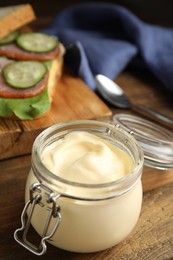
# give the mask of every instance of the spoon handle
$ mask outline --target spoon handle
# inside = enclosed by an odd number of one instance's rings
[[[158,112],[153,109],[149,107],[147,107],[143,105],[135,105],[137,106],[132,106],[132,110],[137,113],[146,117],[147,118],[151,119],[156,122],[171,129],[173,129],[173,118],[171,118]]]

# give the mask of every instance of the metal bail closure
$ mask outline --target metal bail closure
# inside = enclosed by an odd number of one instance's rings
[[[30,198],[28,202],[26,203],[21,215],[21,224],[22,224],[21,228],[17,229],[14,234],[14,237],[17,242],[24,247],[33,253],[39,256],[39,255],[43,255],[46,251],[47,250],[46,241],[50,239],[55,233],[61,221],[60,207],[56,205],[56,200],[62,195],[55,195],[51,189],[40,183],[34,183],[30,188]],[[49,214],[47,218],[43,233],[41,237],[41,241],[38,247],[34,245],[34,244],[27,240],[27,236],[31,222],[31,219],[36,205],[41,203],[43,197],[45,198],[46,196],[46,201],[49,207]],[[52,218],[57,218],[56,222],[53,228],[49,234],[47,234],[50,223]],[[30,210],[29,208],[30,205]]]

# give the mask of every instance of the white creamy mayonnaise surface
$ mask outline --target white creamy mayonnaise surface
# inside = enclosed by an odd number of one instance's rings
[[[132,167],[132,163],[128,154],[112,144],[105,140],[93,134],[81,131],[78,131],[67,134],[63,139],[60,139],[48,146],[44,151],[42,155],[42,161],[48,170],[64,179],[75,182],[90,184],[96,184],[110,182],[119,179],[128,175]]]

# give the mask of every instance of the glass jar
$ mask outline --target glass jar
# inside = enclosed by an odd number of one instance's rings
[[[33,145],[32,156],[32,167],[27,179],[25,196],[26,202],[22,215],[22,227],[16,230],[14,238],[22,245],[37,255],[42,255],[46,250],[46,241],[59,248],[75,252],[94,252],[110,248],[125,239],[131,232],[134,228],[140,215],[142,200],[142,192],[141,177],[143,166],[143,153],[138,143],[133,136],[117,126],[103,122],[87,120],[79,120],[59,124],[51,127],[42,132],[36,139]],[[54,174],[47,169],[42,162],[41,157],[43,151],[56,141],[63,138],[69,133],[75,131],[82,131],[91,133],[111,143],[122,150],[129,155],[132,163],[132,169],[127,176],[118,180],[112,182],[99,184],[88,184],[69,181]],[[30,223],[41,237],[40,245],[37,247],[27,240],[27,235]]]
[[[144,165],[160,170],[173,169],[173,132],[166,128],[162,126],[141,117],[129,114],[114,114],[112,123],[118,125],[123,129],[128,132],[133,132],[133,135],[140,145],[143,151],[144,155]]]

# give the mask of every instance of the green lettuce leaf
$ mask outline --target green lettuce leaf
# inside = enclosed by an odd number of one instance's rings
[[[9,98],[0,98],[0,117],[9,117],[15,115],[19,118],[23,120],[29,120],[33,119],[37,116],[46,112],[50,107],[50,102],[48,96],[47,90],[44,90],[42,93],[36,96],[29,98],[20,99],[16,98],[15,99]]]

